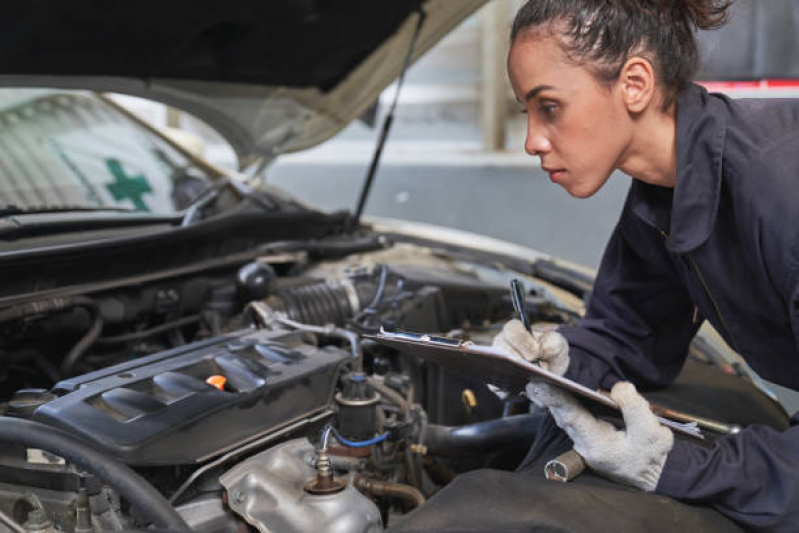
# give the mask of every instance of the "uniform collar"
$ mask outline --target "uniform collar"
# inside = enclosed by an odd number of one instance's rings
[[[699,247],[707,240],[714,226],[718,211],[722,177],[722,158],[726,129],[727,110],[725,100],[708,94],[705,89],[693,84],[679,95],[677,107],[676,130],[677,174],[675,189],[670,190],[633,180],[633,212],[643,220],[659,229],[669,228],[666,245],[673,253],[686,253]]]

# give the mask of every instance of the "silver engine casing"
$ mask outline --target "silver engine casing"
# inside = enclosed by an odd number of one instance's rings
[[[338,493],[326,495],[313,495],[306,492],[303,487],[306,482],[315,478],[316,470],[312,467],[315,450],[307,439],[295,439],[269,449],[237,465],[220,477],[220,482],[226,490],[229,507],[262,533],[305,533],[311,531],[322,533],[376,533],[384,531],[378,507],[353,487],[350,479],[345,489]]]

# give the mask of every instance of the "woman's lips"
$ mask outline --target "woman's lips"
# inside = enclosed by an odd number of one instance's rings
[[[551,181],[554,182],[558,182],[565,174],[565,169],[547,169],[543,169],[548,173]]]

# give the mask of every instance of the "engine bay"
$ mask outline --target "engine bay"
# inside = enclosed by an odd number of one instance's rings
[[[580,298],[543,281],[485,261],[467,261],[448,252],[410,243],[393,243],[383,238],[322,258],[301,247],[286,248],[234,265],[79,294],[74,293],[16,303],[0,311],[3,339],[2,396],[4,417],[30,421],[77,441],[136,472],[169,502],[194,531],[239,531],[250,526],[262,531],[336,530],[329,524],[344,523],[348,531],[380,531],[397,517],[418,506],[460,472],[490,464],[511,468],[523,450],[527,402],[502,402],[482,384],[363,339],[381,328],[433,332],[487,344],[513,312],[507,280],[524,276],[529,309],[535,321],[556,323],[577,317]],[[0,454],[0,511],[30,530],[93,531],[140,528],[152,521],[99,473],[78,466],[54,450],[14,444]],[[512,427],[499,432],[490,424],[504,416]],[[452,429],[472,426],[474,435],[463,437]]]
[[[156,527],[202,531],[382,531],[422,504],[460,474],[480,468],[512,470],[526,454],[535,432],[529,403],[523,396],[498,397],[480,380],[464,376],[364,338],[384,329],[423,332],[488,344],[514,312],[508,283],[514,278],[522,281],[527,310],[537,328],[578,320],[589,283],[584,278],[544,262],[537,266],[461,249],[374,235],[355,241],[273,247],[254,256],[139,282],[123,282],[81,293],[72,289],[51,297],[16,301],[0,311],[3,361],[0,369],[2,404],[0,471],[0,512],[26,531],[109,531]]]

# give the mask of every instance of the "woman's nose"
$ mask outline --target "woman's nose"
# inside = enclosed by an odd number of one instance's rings
[[[525,149],[528,154],[534,156],[539,156],[548,153],[551,149],[551,145],[547,137],[532,128],[528,128],[525,144]]]

